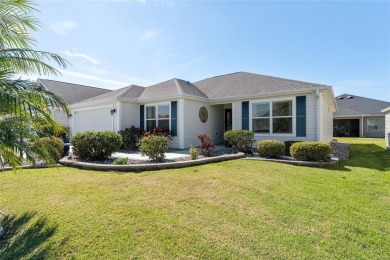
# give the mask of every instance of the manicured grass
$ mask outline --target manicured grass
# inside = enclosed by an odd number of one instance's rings
[[[69,168],[33,170],[0,173],[0,208],[11,215],[3,222],[8,234],[0,242],[0,258],[102,258],[118,259],[139,258],[274,258],[373,259],[389,259],[390,209],[390,154],[384,150],[384,139],[340,139],[351,143],[353,157],[336,167],[320,169],[287,165],[269,162],[236,160],[184,169],[128,174],[87,171]]]

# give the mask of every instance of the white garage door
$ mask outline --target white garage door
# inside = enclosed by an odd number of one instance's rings
[[[93,109],[89,110],[79,111],[74,112],[74,129],[73,133],[88,131],[101,131],[108,130],[113,131],[113,117],[110,113],[110,107],[105,108]]]

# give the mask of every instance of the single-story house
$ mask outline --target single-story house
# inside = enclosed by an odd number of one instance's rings
[[[147,130],[156,126],[167,127],[171,130],[173,138],[168,145],[172,148],[184,149],[199,144],[197,136],[201,134],[207,134],[211,135],[215,143],[223,143],[223,135],[226,130],[233,129],[246,129],[254,131],[256,141],[264,139],[285,140],[301,140],[331,142],[333,135],[333,113],[338,109],[331,85],[330,86],[244,72],[238,72],[204,79],[196,82],[191,82],[175,78],[147,87],[132,85],[78,102],[70,104],[71,112],[70,123],[71,135],[87,130],[100,131],[104,130],[119,131],[133,125]]]
[[[364,137],[385,138],[385,115],[382,110],[390,106],[390,102],[382,101],[364,97],[348,94],[343,94],[336,97],[338,109],[334,114],[334,137],[341,137],[347,136],[354,137]]]
[[[37,79],[37,83],[41,84],[44,87],[49,91],[64,99],[67,103],[69,105],[100,95],[113,91],[112,90],[99,88],[88,86],[57,81],[45,79]],[[59,109],[52,109],[52,113],[55,120],[64,126],[69,127],[69,121],[68,117],[64,111]]]
[[[389,151],[390,149],[390,106],[380,111],[383,112],[385,115],[385,135],[386,147]]]

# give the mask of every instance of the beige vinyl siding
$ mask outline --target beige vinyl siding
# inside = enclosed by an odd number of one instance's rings
[[[279,96],[278,99],[286,98],[287,99],[305,95],[306,97],[306,137],[301,137],[291,136],[279,134],[273,134],[263,135],[255,134],[255,142],[253,145],[255,148],[256,143],[261,140],[272,140],[287,141],[291,140],[312,141],[317,141],[317,118],[316,97],[315,92],[309,92],[311,93],[297,95]],[[274,99],[276,97],[264,97],[260,98],[256,98],[237,101],[232,103],[233,113],[233,129],[241,129],[242,125],[242,101],[265,101]]]
[[[333,137],[333,112],[330,99],[323,93],[321,91],[320,95],[321,101],[321,118],[320,116],[321,124],[321,136],[319,141],[328,143],[332,141]]]
[[[386,146],[389,151],[390,149],[390,111],[387,111],[385,117],[385,134]]]
[[[61,125],[67,127],[69,127],[69,120],[66,113],[61,109],[54,109],[53,111],[52,109],[52,114],[55,121]]]
[[[119,107],[120,105],[119,112],[121,119],[120,126],[119,130],[123,130],[132,126],[140,127],[140,116],[139,118],[140,113],[140,104],[138,104],[127,102],[119,102]]]
[[[224,105],[209,105],[202,102],[186,99],[184,99],[184,110],[185,120],[183,117],[184,123],[184,148],[188,148],[192,145],[197,147],[199,144],[198,135],[203,134],[207,134],[211,136],[215,144],[223,143],[224,121],[223,123],[224,111]],[[206,123],[202,123],[199,118],[199,109],[203,106],[207,107],[208,113],[208,119]]]
[[[385,116],[374,116],[372,117],[368,116],[363,118],[363,133],[364,137],[373,138],[384,138],[385,136]],[[378,121],[378,131],[372,132],[370,131],[369,133],[368,128],[368,119],[377,119]]]

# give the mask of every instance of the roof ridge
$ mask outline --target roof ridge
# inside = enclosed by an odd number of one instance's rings
[[[173,77],[173,81],[174,81],[176,86],[179,91],[179,92],[182,96],[184,93],[180,83],[179,82],[180,79],[174,78]]]
[[[131,89],[135,87],[142,88],[143,88],[142,93],[145,89],[145,87],[140,86],[132,84],[133,85],[130,85],[124,88],[123,93],[122,91],[119,95],[115,96],[118,98],[119,97],[123,97],[126,93],[127,95],[127,92]]]
[[[50,81],[62,83],[67,84],[76,85],[86,87],[98,89],[113,91],[112,89],[109,89],[97,87],[86,85],[79,84],[75,83],[66,82],[55,80],[47,79],[38,78],[36,79],[42,81],[42,80],[46,81]]]
[[[232,72],[234,73],[230,73],[219,75],[206,78],[196,81],[195,83],[198,82],[209,79],[221,77],[230,75],[235,74],[242,73],[240,72]]]

